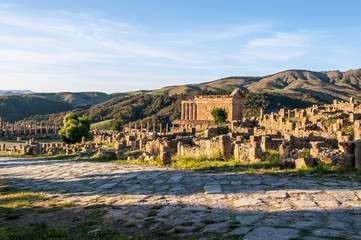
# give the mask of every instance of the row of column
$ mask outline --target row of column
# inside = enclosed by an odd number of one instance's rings
[[[181,116],[181,120],[197,120],[197,107],[196,103],[189,103],[185,102],[183,103],[182,104],[182,109]]]

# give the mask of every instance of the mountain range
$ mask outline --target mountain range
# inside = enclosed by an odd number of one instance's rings
[[[246,92],[274,94],[280,94],[290,99],[302,99],[306,96],[309,98],[318,98],[307,102],[319,102],[330,103],[335,99],[347,101],[351,96],[361,101],[361,69],[356,69],[343,72],[337,71],[329,71],[319,72],[304,70],[289,70],[266,76],[260,77],[249,77],[233,76],[198,84],[189,84],[178,86],[170,86],[154,90],[143,90],[128,92],[108,94],[99,92],[70,92],[48,93],[34,93],[30,91],[9,91],[21,95],[14,95],[0,96],[0,116],[2,116],[8,121],[16,121],[36,115],[52,114],[77,109],[91,109],[91,113],[96,113],[94,120],[105,119],[111,117],[109,112],[117,113],[110,109],[121,109],[113,106],[126,100],[132,105],[137,105],[137,98],[133,95],[166,96],[173,96],[181,94],[185,96],[191,95],[195,92],[228,92],[238,88]],[[275,97],[265,97],[270,101],[277,101]],[[156,99],[151,100],[147,98],[148,102],[157,101]],[[267,104],[267,106],[277,106],[277,104]],[[143,118],[150,116],[142,114]],[[1,93],[5,94],[5,90]],[[287,107],[294,107],[294,105]]]
[[[271,92],[283,94],[295,98],[300,98],[303,94],[308,93],[330,102],[334,99],[343,100],[348,100],[351,96],[361,100],[361,69],[342,72],[338,71],[331,71],[319,72],[304,70],[289,70],[266,76],[260,77],[239,77],[237,76],[224,78],[200,84],[190,84],[186,85],[165,87],[158,90],[149,91],[150,94],[158,94],[162,95],[167,94],[171,95],[176,94],[186,94],[195,90],[206,90],[210,91],[215,90],[232,90],[235,88],[239,88],[246,91],[262,93],[267,92]]]
[[[29,90],[1,90],[0,88],[0,96],[6,96],[13,95],[26,94],[33,93],[33,91]]]

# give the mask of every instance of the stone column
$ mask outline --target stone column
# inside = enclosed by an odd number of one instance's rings
[[[184,106],[184,120],[188,120],[188,103],[185,103]]]
[[[181,106],[181,120],[184,120],[184,104],[182,101]]]
[[[188,120],[192,120],[191,116],[192,108],[192,103],[188,103],[188,114],[187,118]]]
[[[271,148],[272,144],[272,139],[268,136],[262,136],[261,141],[261,147],[263,151],[264,151]]]
[[[160,152],[159,157],[160,155],[160,160],[165,164],[169,164],[171,161],[171,156],[168,146],[161,146],[160,148]]]
[[[224,158],[227,160],[231,158],[231,143],[230,136],[228,135],[223,135],[219,136],[219,143],[221,152]]]
[[[155,134],[156,130],[156,125],[157,124],[153,123],[153,136]]]
[[[193,120],[197,120],[197,104],[195,103],[193,103]]]
[[[190,108],[191,104],[189,103],[187,103],[187,115],[186,119],[189,120],[191,120],[190,115]]]
[[[166,123],[166,133],[168,136],[168,131],[169,127],[168,123]]]
[[[355,154],[355,168],[357,169],[361,169],[361,139],[357,140],[355,142],[354,156]]]
[[[253,146],[249,148],[249,158],[250,162],[257,162],[261,161],[262,154],[262,150],[259,143],[257,142],[253,142],[252,145]]]

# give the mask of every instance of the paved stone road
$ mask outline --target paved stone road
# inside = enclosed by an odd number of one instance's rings
[[[183,237],[197,235],[206,238],[210,236],[218,236],[222,237],[234,235],[244,239],[361,239],[361,183],[351,181],[344,181],[333,178],[318,178],[310,176],[275,175],[255,175],[243,173],[182,171],[163,168],[119,165],[108,163],[77,161],[19,159],[4,157],[0,159],[0,179],[11,180],[11,184],[19,189],[55,193],[61,198],[83,202],[100,202],[119,206],[110,213],[114,219],[121,218],[134,222],[136,227],[147,228],[152,231],[175,233]]]

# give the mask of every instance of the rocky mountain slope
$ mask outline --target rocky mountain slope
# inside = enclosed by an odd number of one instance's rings
[[[150,94],[160,95],[167,94],[172,95],[181,93],[186,94],[195,90],[231,90],[238,87],[245,91],[260,92],[272,92],[284,94],[290,97],[299,98],[305,93],[309,93],[322,99],[330,102],[334,99],[345,100],[352,96],[361,100],[361,69],[360,69],[343,72],[337,71],[317,72],[305,70],[289,70],[274,74],[262,77],[229,77],[205,83],[166,87],[158,90],[150,91]]]

